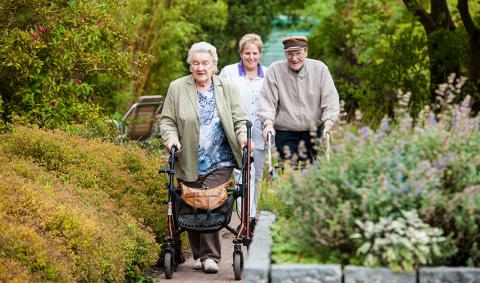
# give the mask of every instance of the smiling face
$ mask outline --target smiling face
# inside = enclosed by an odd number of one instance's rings
[[[241,58],[245,69],[250,71],[257,70],[261,54],[257,45],[253,43],[249,43],[251,44],[247,44],[240,55]]]
[[[216,68],[216,63],[213,58],[211,54],[207,51],[193,52],[190,66],[190,70],[194,77],[195,81],[199,84],[209,84]]]
[[[288,64],[291,69],[295,71],[299,71],[303,66],[307,55],[307,48],[302,48],[304,49],[290,51],[286,51],[285,54]]]

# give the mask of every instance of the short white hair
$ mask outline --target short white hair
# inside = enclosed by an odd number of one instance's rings
[[[218,57],[216,49],[217,48],[207,42],[197,42],[199,43],[194,43],[190,48],[188,53],[187,64],[191,64],[193,53],[198,52],[209,52],[212,57],[214,62],[217,63],[218,61]]]

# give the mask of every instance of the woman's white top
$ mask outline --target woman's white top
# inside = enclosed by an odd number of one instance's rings
[[[243,103],[243,108],[247,115],[248,119],[253,123],[252,136],[252,140],[255,145],[255,149],[263,150],[265,147],[265,143],[262,137],[262,125],[261,121],[257,115],[257,109],[260,99],[260,92],[267,68],[259,64],[258,73],[256,77],[251,80],[247,75],[242,60],[238,63],[226,66],[221,70],[220,75],[222,77],[228,79],[236,84],[239,89]]]

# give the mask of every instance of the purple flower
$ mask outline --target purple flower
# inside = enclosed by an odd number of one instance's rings
[[[421,189],[419,188],[418,187],[415,191],[415,197],[419,197],[420,193],[421,193]]]
[[[381,126],[381,130],[386,131],[389,127],[389,125],[388,120],[384,119],[385,120],[382,120]]]
[[[458,120],[458,115],[457,114],[453,114],[452,117],[452,124],[455,124]]]
[[[434,163],[434,167],[435,167],[440,170],[445,168],[447,164],[447,162],[449,159],[449,157],[445,156],[442,157],[438,160],[435,162]]]
[[[402,185],[398,192],[400,193],[404,193],[408,191],[409,189],[409,185],[410,184],[407,183],[403,184],[403,187]]]
[[[429,114],[429,118],[428,120],[430,125],[435,125],[437,121],[436,120],[435,115],[432,113]]]
[[[370,129],[367,127],[363,127],[359,129],[360,136],[361,135],[363,138],[367,138],[368,137],[370,133]]]

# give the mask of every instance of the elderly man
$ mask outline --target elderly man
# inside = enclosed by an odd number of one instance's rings
[[[300,160],[313,160],[316,154],[314,149],[310,132],[314,128],[318,136],[322,135],[322,128],[324,133],[331,131],[333,126],[339,115],[339,96],[328,68],[323,62],[307,58],[308,49],[307,45],[308,41],[306,37],[300,36],[293,36],[282,40],[287,61],[279,61],[272,63],[262,86],[258,115],[262,121],[263,129],[262,137],[266,140],[269,131],[275,136],[275,143],[282,159],[286,158],[285,152],[289,151],[292,156],[297,154]],[[306,152],[299,152],[299,145],[303,140]]]

